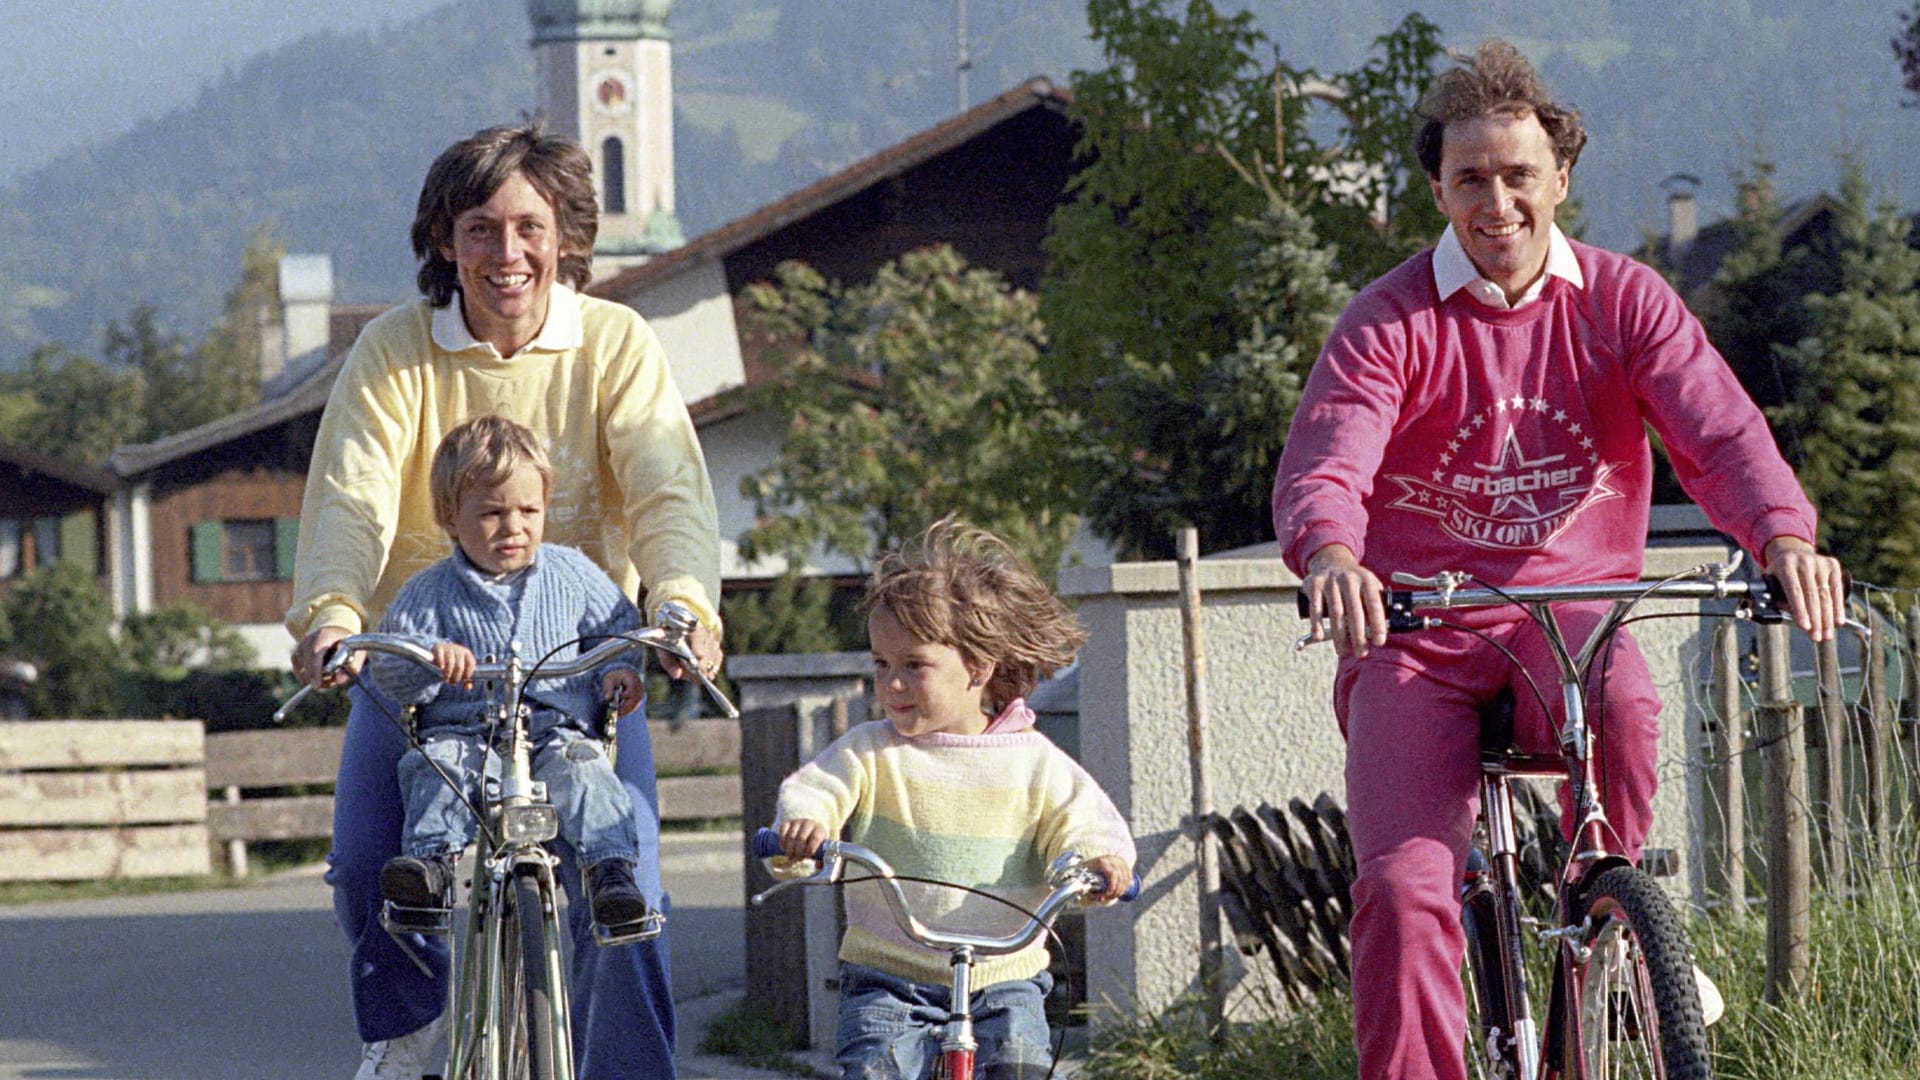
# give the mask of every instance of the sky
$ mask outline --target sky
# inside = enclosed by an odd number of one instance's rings
[[[5,27],[7,62],[0,65],[0,185],[66,151],[116,136],[140,121],[191,103],[199,88],[248,57],[318,31],[358,32],[417,16],[445,0],[65,0],[0,0],[0,27]]]

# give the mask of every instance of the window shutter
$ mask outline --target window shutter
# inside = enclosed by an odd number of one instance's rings
[[[275,519],[274,554],[277,580],[291,580],[294,575],[295,559],[299,526],[299,521],[296,517]]]
[[[97,574],[99,561],[96,544],[94,512],[87,510],[68,515],[61,519],[59,529],[60,561],[77,566],[91,575]]]
[[[200,521],[190,526],[191,556],[191,579],[195,584],[222,581],[222,555],[223,523],[219,521]]]

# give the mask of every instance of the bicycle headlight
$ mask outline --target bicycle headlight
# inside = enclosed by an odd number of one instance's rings
[[[506,807],[502,811],[501,821],[505,841],[512,843],[539,843],[552,839],[558,835],[559,829],[557,811],[550,805],[535,804],[531,805]]]

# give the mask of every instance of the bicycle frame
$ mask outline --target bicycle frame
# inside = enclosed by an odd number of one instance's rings
[[[1558,733],[1558,754],[1523,754],[1506,747],[1484,746],[1475,850],[1483,853],[1484,867],[1471,858],[1461,894],[1463,920],[1470,932],[1469,948],[1484,962],[1490,949],[1471,937],[1490,905],[1494,922],[1492,987],[1473,987],[1483,1010],[1496,1014],[1488,1032],[1472,1031],[1470,1051],[1492,1075],[1544,1079],[1560,1075],[1558,1061],[1567,1049],[1557,1043],[1579,1028],[1569,1024],[1571,974],[1586,964],[1597,929],[1582,911],[1585,884],[1610,867],[1632,864],[1609,844],[1613,833],[1596,782],[1584,687],[1593,664],[1634,607],[1647,598],[1738,601],[1737,616],[1785,622],[1772,584],[1730,580],[1737,562],[1698,566],[1662,582],[1468,589],[1469,576],[1446,571],[1427,579],[1394,574],[1396,584],[1423,586],[1420,590],[1393,589],[1387,594],[1388,627],[1397,632],[1450,626],[1439,618],[1422,612],[1519,605],[1540,628],[1555,658],[1564,717]],[[1553,991],[1547,1006],[1545,1040],[1533,1015],[1526,973],[1518,840],[1513,780],[1526,777],[1556,778],[1573,784],[1573,838],[1558,874],[1553,927],[1539,932],[1540,940],[1556,945]],[[1554,603],[1608,602],[1611,606],[1576,653],[1568,647],[1553,608]],[[1295,643],[1298,650],[1314,640],[1309,634]]]
[[[692,613],[672,603],[661,605],[661,625],[610,639],[569,661],[525,668],[519,655],[475,665],[473,679],[495,695],[487,713],[506,744],[487,748],[479,812],[480,853],[473,863],[464,947],[456,951],[449,974],[448,1079],[453,1080],[506,1080],[526,1074],[513,1056],[521,1049],[543,1064],[542,1079],[574,1080],[570,1016],[555,879],[558,858],[544,845],[559,835],[559,820],[543,783],[533,779],[525,688],[531,678],[565,678],[591,671],[627,652],[650,647],[680,659],[729,718],[740,714],[700,669],[683,641],[694,625]],[[410,943],[411,934],[451,935],[451,910],[406,908],[384,904],[381,925],[423,973],[432,971]],[[384,652],[437,671],[431,652],[404,638],[375,633],[350,636],[337,644],[325,667],[328,674],[342,670],[356,652]],[[658,936],[665,918],[659,912],[617,931],[595,925],[596,944],[605,947]],[[521,971],[532,936],[508,932],[510,926],[524,931],[530,918],[539,921],[539,972]],[[545,988],[545,1005],[524,1003],[529,985]],[[280,720],[309,689],[305,686],[274,714]]]
[[[1082,858],[1069,852],[1053,860],[1046,875],[1052,890],[1018,930],[1005,937],[989,937],[940,931],[927,927],[912,913],[892,867],[884,858],[866,848],[846,841],[830,840],[823,843],[814,857],[821,863],[817,871],[807,877],[786,879],[749,899],[756,908],[775,893],[792,886],[842,884],[849,863],[869,873],[856,881],[877,881],[884,902],[905,935],[927,948],[948,950],[952,975],[949,1019],[943,1029],[941,1045],[944,1080],[973,1080],[976,1043],[971,1014],[971,971],[977,956],[1005,955],[1025,949],[1049,930],[1059,913],[1069,902],[1104,889],[1104,878],[1085,867]],[[778,834],[762,827],[751,838],[754,857],[767,858],[781,855]],[[1136,899],[1141,885],[1136,874],[1129,889],[1119,898],[1124,901]]]

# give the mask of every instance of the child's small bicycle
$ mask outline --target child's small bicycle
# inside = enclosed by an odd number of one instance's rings
[[[680,659],[729,718],[739,714],[699,668],[684,640],[695,624],[694,615],[679,604],[662,604],[659,625],[609,639],[568,662],[524,666],[521,656],[476,665],[473,678],[491,694],[488,713],[492,726],[480,807],[476,808],[480,855],[474,861],[464,939],[452,972],[446,1076],[452,1080],[572,1080],[574,1074],[567,993],[554,872],[560,860],[544,844],[558,836],[560,820],[543,783],[533,780],[525,687],[532,680],[578,676],[629,652],[649,647]],[[401,907],[387,902],[381,916],[383,927],[423,971],[431,970],[413,947],[414,935],[451,936],[454,922],[451,910]],[[324,665],[328,675],[340,671],[356,653],[383,652],[437,671],[431,653],[406,638],[369,632],[340,640]],[[665,918],[655,911],[639,921],[612,928],[594,924],[597,945],[611,946],[658,936]],[[281,719],[308,690],[304,686],[274,716]],[[600,736],[611,747],[615,733],[610,715]]]
[[[899,885],[900,878],[888,862],[871,850],[847,841],[828,840],[814,853],[820,867],[809,876],[781,881],[750,899],[758,907],[770,896],[790,886],[842,884],[849,863],[868,873],[852,882],[877,881],[886,904],[901,930],[917,944],[950,953],[952,976],[949,1018],[944,1028],[940,1059],[932,1080],[974,1080],[975,1042],[970,1004],[972,967],[977,957],[1003,955],[1021,951],[1049,932],[1056,917],[1067,904],[1089,894],[1099,894],[1106,888],[1105,876],[1085,866],[1081,857],[1069,852],[1053,860],[1046,877],[1052,890],[1013,934],[997,938],[945,932],[925,926],[913,914]],[[779,833],[763,827],[752,835],[752,854],[759,859],[781,855]],[[1139,894],[1140,879],[1135,874],[1129,888],[1119,899],[1132,902]]]

